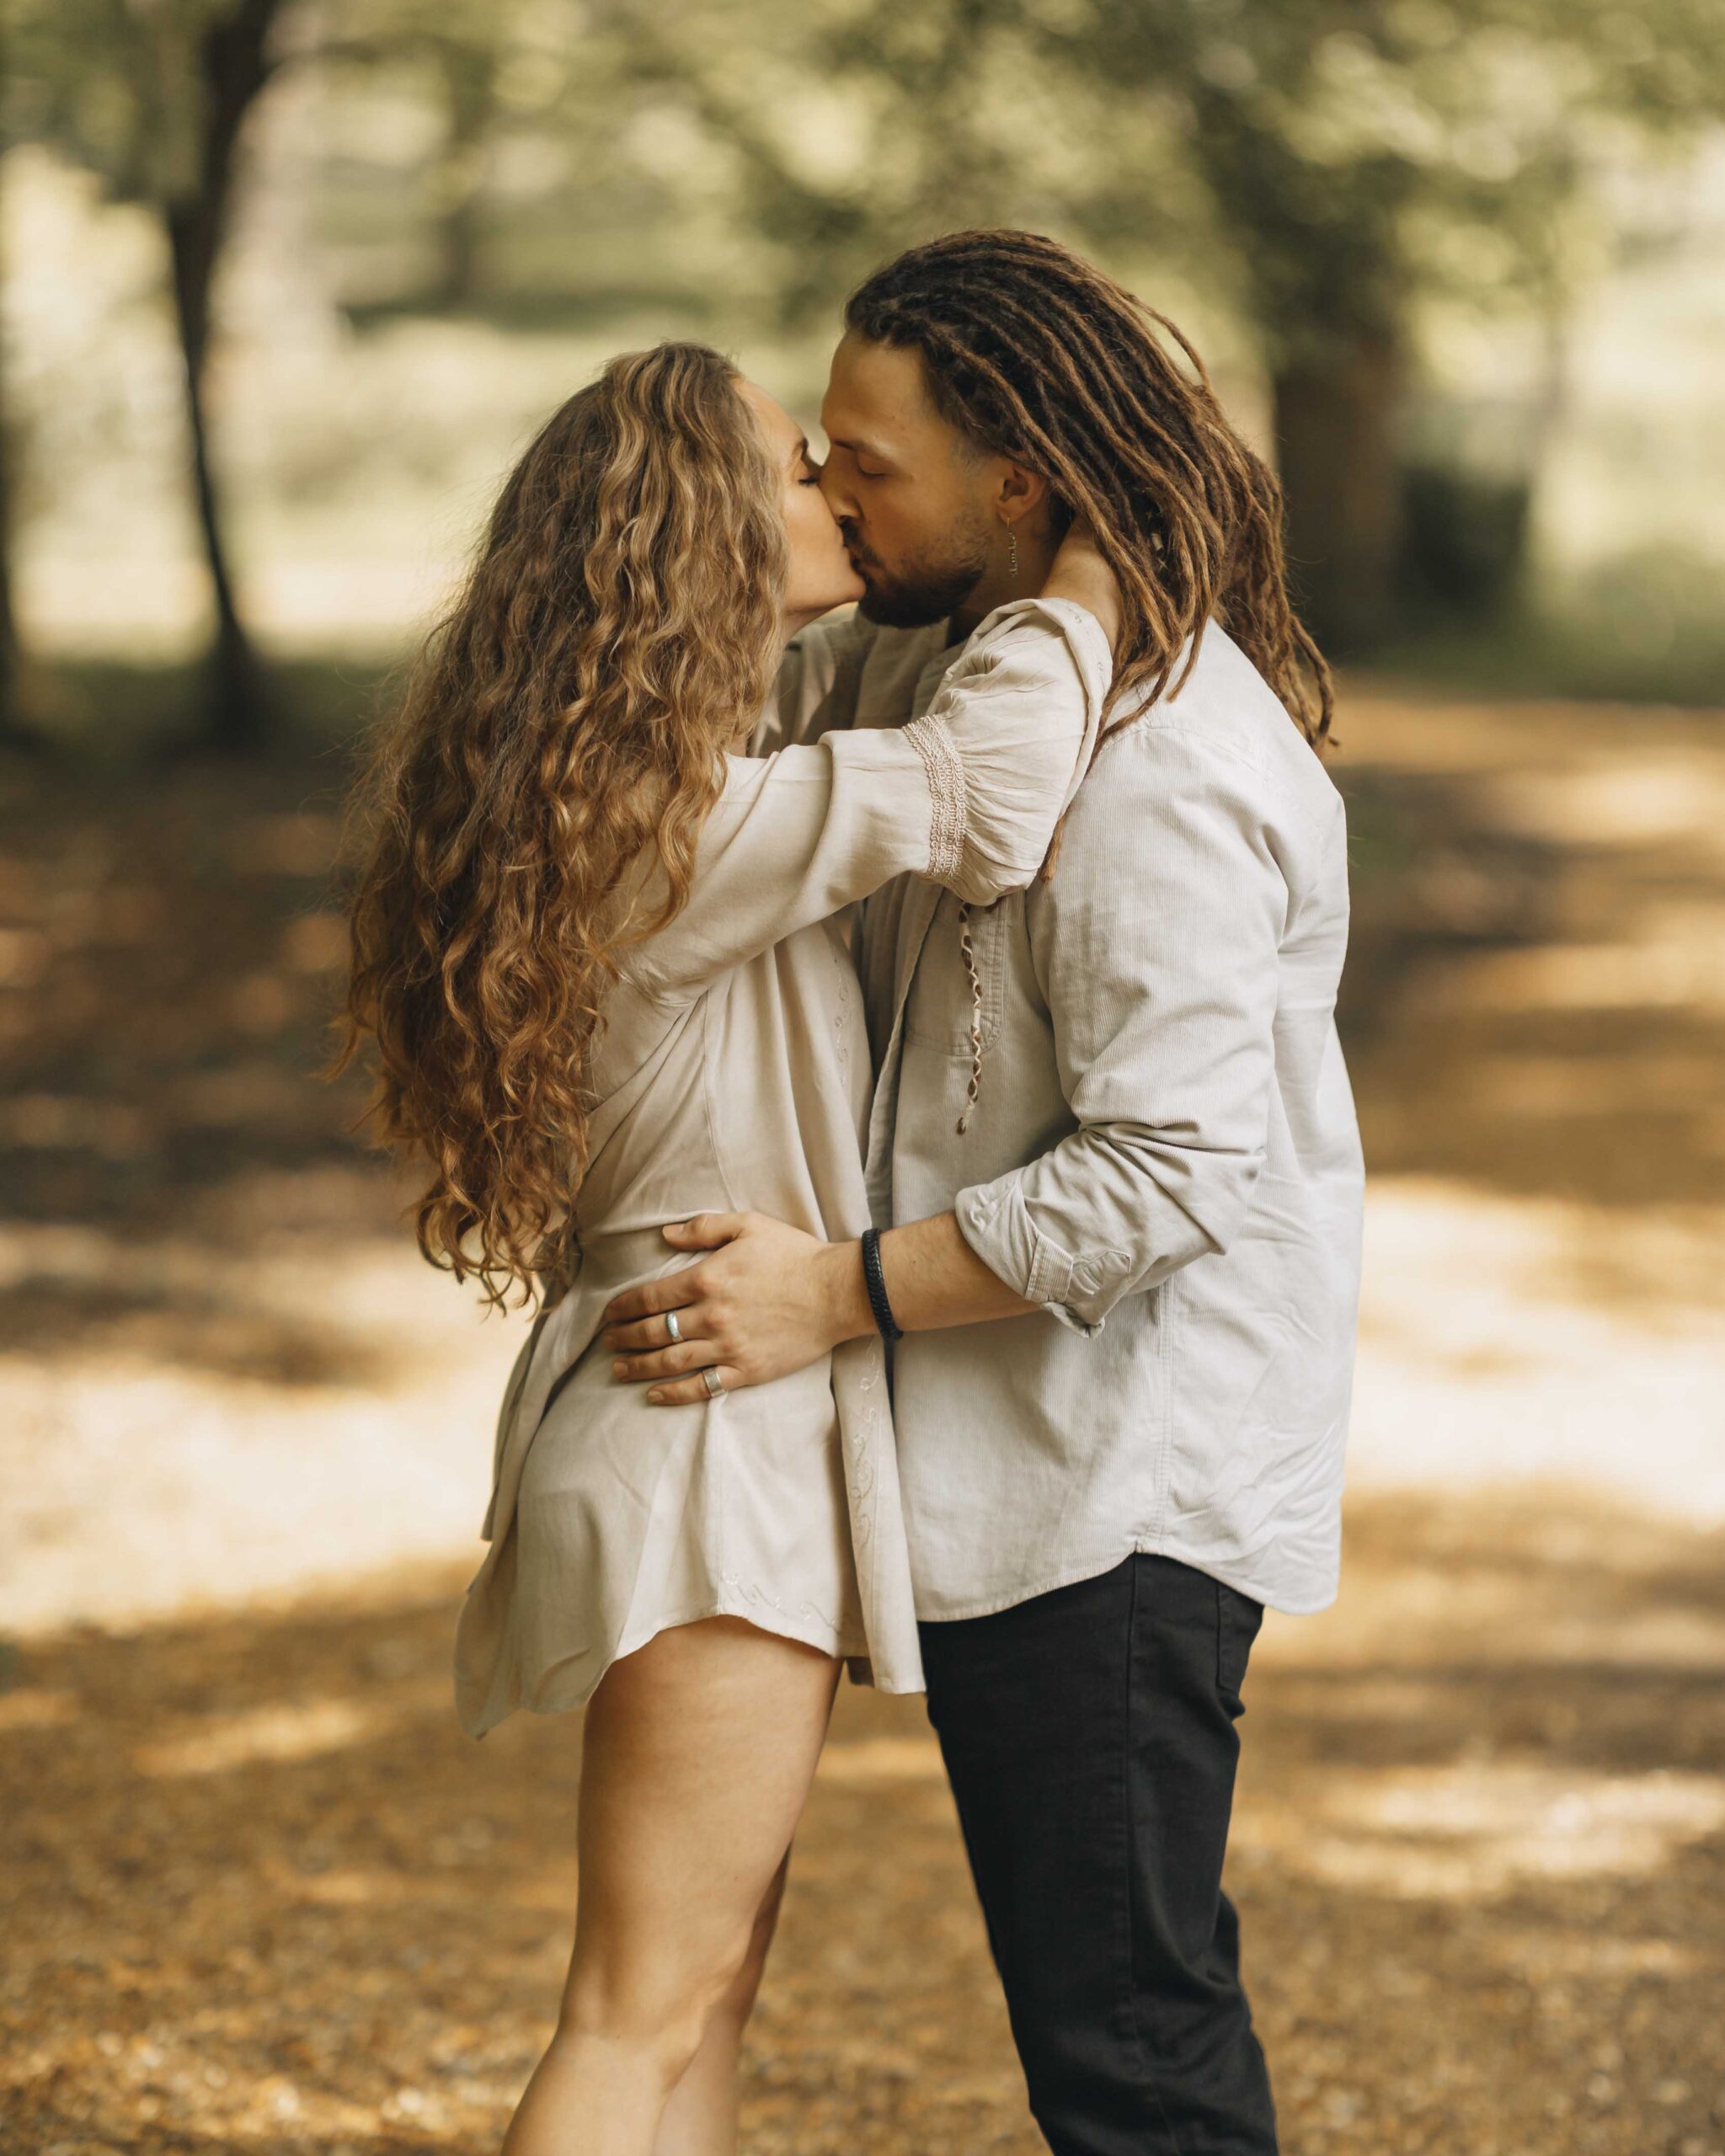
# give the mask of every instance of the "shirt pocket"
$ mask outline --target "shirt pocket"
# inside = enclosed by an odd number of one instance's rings
[[[954,1058],[969,1059],[974,1049],[972,1026],[976,999],[963,953],[963,907],[953,894],[943,891],[918,959],[906,1006],[905,1035],[907,1041]],[[994,1044],[1001,1031],[1010,896],[985,909],[973,905],[969,910],[969,938],[980,989],[980,1040],[985,1049]]]

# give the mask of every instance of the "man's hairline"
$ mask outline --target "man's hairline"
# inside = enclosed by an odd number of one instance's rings
[[[933,390],[927,355],[918,344],[874,338],[846,323],[834,355],[846,340],[879,350],[895,350],[908,353],[916,363],[920,392],[930,415],[945,432],[957,440],[966,460],[975,466],[1000,453],[947,415]],[[854,455],[871,456],[904,469],[904,461],[884,448],[828,433],[827,439],[830,446],[846,448]]]

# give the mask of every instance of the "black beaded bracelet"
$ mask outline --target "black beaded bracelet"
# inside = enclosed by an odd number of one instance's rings
[[[904,1337],[894,1315],[885,1284],[879,1249],[879,1230],[871,1228],[862,1235],[861,1245],[866,1284],[872,1310],[878,1328],[884,1339],[892,1342]]]

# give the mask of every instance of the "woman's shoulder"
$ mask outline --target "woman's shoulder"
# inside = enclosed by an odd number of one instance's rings
[[[756,735],[756,751],[816,739],[826,732],[850,725],[854,719],[856,696],[862,672],[880,632],[879,627],[854,612],[813,622],[791,639],[782,659],[776,691]]]

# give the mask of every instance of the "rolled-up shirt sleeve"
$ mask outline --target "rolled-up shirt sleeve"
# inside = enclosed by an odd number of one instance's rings
[[[1106,744],[1072,814],[1057,873],[1033,929],[1033,951],[1053,1024],[1061,1087],[1077,1128],[1029,1165],[959,1193],[954,1210],[966,1241],[1003,1281],[1078,1331],[1095,1331],[1121,1296],[1152,1287],[1194,1259],[1226,1249],[1246,1214],[1264,1155],[1272,1087],[1279,949],[1294,902],[1252,766],[1208,741],[1166,725]]]

